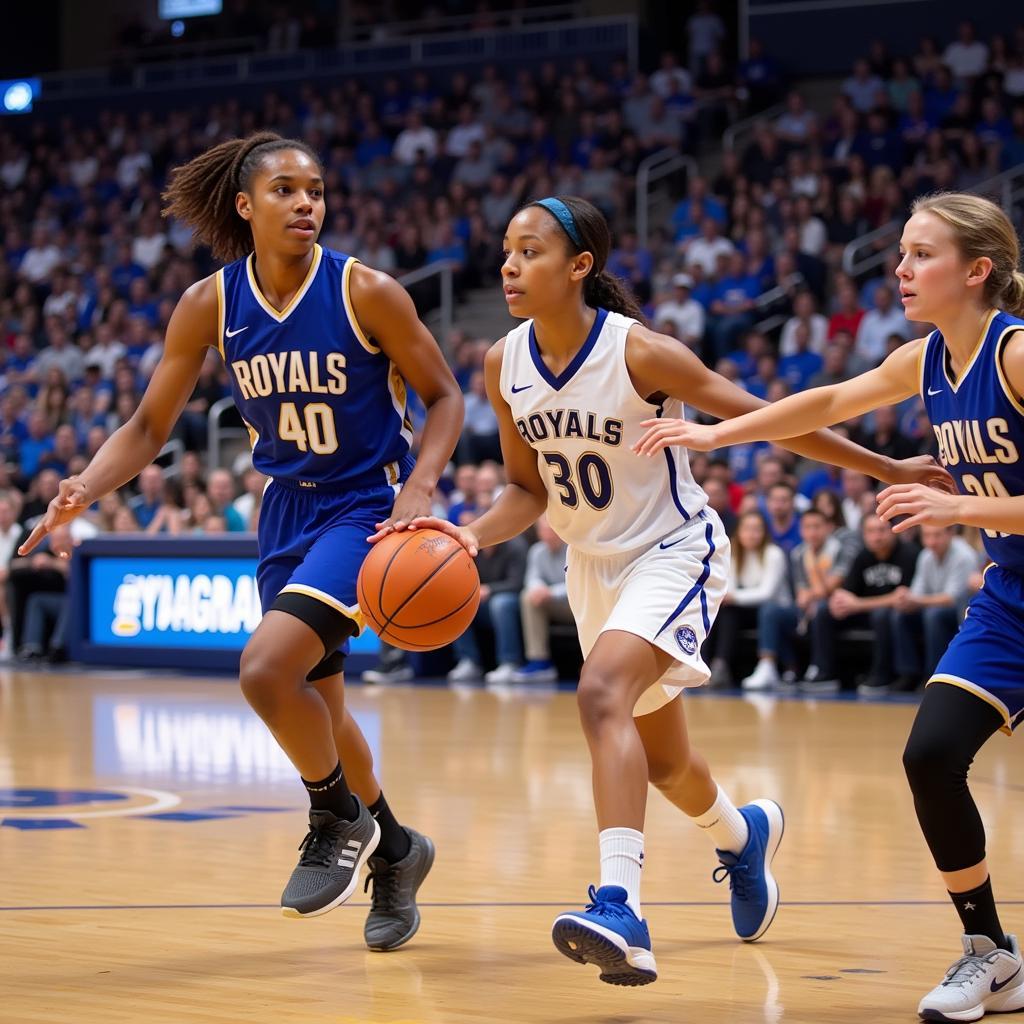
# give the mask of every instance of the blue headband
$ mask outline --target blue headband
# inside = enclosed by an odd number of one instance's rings
[[[566,233],[578,248],[584,248],[577,226],[572,213],[568,206],[560,199],[553,197],[537,200],[533,205],[541,206],[554,216]]]

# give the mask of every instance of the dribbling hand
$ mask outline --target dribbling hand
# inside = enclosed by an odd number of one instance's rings
[[[479,543],[475,535],[470,528],[457,526],[448,521],[429,515],[417,516],[407,523],[387,529],[378,528],[378,532],[367,539],[370,543],[374,543],[389,535],[393,530],[406,529],[413,531],[420,529],[432,529],[450,536],[463,546],[472,557],[476,557],[479,550]]]
[[[58,494],[50,503],[45,514],[38,522],[25,542],[18,548],[18,554],[22,556],[30,554],[46,535],[52,534],[61,526],[70,522],[85,511],[91,502],[84,485],[78,477],[72,477],[61,481]],[[71,549],[71,541],[69,531],[60,531],[59,535],[51,537],[51,550],[56,556],[66,559],[70,557]]]

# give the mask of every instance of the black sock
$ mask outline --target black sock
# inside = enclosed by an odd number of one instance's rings
[[[976,888],[964,893],[948,893],[961,920],[965,935],[986,935],[1000,948],[1009,950],[1009,944],[1000,924],[992,890],[991,879],[987,878],[985,882]]]
[[[381,833],[379,843],[373,855],[393,864],[404,858],[410,850],[411,841],[407,832],[396,820],[382,792],[377,800],[367,808],[379,824]]]
[[[354,820],[358,815],[358,807],[348,787],[339,763],[326,778],[315,782],[301,779],[308,792],[312,810],[328,810],[337,817],[346,820]]]

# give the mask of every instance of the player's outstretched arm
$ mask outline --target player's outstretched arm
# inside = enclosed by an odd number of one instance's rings
[[[501,339],[486,354],[484,371],[488,397],[497,415],[500,440],[507,482],[491,508],[468,526],[460,527],[434,517],[418,518],[411,528],[428,527],[441,530],[460,541],[474,557],[479,548],[494,545],[519,535],[539,518],[547,504],[546,488],[538,470],[536,453],[523,439],[515,425],[509,406],[500,393],[500,375],[505,339]]]
[[[429,514],[436,483],[452,456],[463,426],[464,402],[461,391],[434,338],[420,320],[410,296],[400,284],[388,275],[356,263],[352,269],[351,294],[355,315],[362,330],[391,360],[406,383],[419,396],[426,409],[426,417],[415,468],[396,499],[391,516],[377,526],[377,540],[396,528],[401,529],[416,517]]]
[[[886,522],[898,517],[906,517],[892,527],[895,533],[903,532],[919,525],[944,526],[958,524],[1010,534],[1024,535],[1024,495],[987,496],[942,493],[918,484],[898,484],[882,490],[878,496],[878,513]],[[1024,333],[1019,332],[1010,338],[1003,350],[1003,368],[1008,384],[1019,401],[1024,392]]]
[[[168,324],[163,354],[136,412],[102,446],[82,474],[62,481],[58,494],[19,551],[23,555],[31,552],[45,535],[84,512],[92,503],[136,477],[156,456],[166,442],[177,419],[193,391],[208,347],[216,346],[217,302],[215,280],[211,277],[192,285],[181,298]]]
[[[806,457],[849,468],[890,483],[919,482],[952,488],[950,476],[929,457],[899,462],[873,452],[822,428],[902,400],[916,393],[920,341],[902,346],[878,368],[840,384],[802,392],[769,405],[708,368],[676,340],[636,326],[630,332],[627,358],[631,375],[643,395],[663,391],[707,413],[723,418],[723,422],[709,426],[678,420],[652,420],[645,424],[649,429],[635,449],[639,455],[650,455],[671,444],[707,451],[724,446],[755,441],[778,441],[782,447]]]

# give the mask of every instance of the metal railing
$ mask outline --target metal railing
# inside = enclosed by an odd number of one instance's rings
[[[508,65],[547,58],[567,59],[580,54],[624,54],[634,72],[637,66],[639,38],[638,19],[631,15],[531,24],[518,29],[453,33],[344,44],[335,48],[284,53],[268,52],[138,64],[127,74],[95,69],[41,75],[43,90],[41,103],[131,92],[213,87],[223,89],[241,84],[403,71],[413,68],[438,68],[491,62]]]
[[[859,277],[884,263],[898,243],[899,234],[904,223],[900,220],[893,220],[860,236],[847,244],[843,251],[842,266],[845,272],[854,277]],[[1015,204],[1024,200],[1024,164],[1020,164],[964,191],[988,198],[999,204],[1012,219]]]
[[[398,22],[385,22],[369,26],[362,26],[349,32],[342,26],[343,39],[362,39],[379,40],[416,35],[448,34],[471,31],[481,15],[474,14],[441,15],[425,20],[421,19]],[[516,30],[558,20],[578,20],[585,17],[585,3],[574,2],[508,10],[490,11],[488,15],[494,23],[493,30],[502,31],[510,28]]]
[[[454,274],[456,265],[451,261],[446,260],[428,264],[398,278],[398,282],[406,288],[439,277],[439,305],[426,315],[432,317],[437,316],[438,324],[439,343],[444,351],[454,323]],[[208,432],[207,461],[207,471],[220,467],[225,444],[230,441],[236,441],[248,438],[248,431],[245,427],[227,426],[223,424],[224,414],[235,407],[234,399],[229,396],[214,402],[207,415]],[[184,449],[180,441],[171,441],[161,450],[160,456],[173,451],[172,467],[165,471],[165,475],[173,475],[180,472],[180,464]]]
[[[443,260],[427,264],[397,278],[398,282],[408,290],[411,286],[435,277],[440,277],[439,305],[436,310],[431,310],[430,315],[437,314],[440,334],[439,344],[444,348],[454,325],[454,273],[456,265],[453,261]]]
[[[159,451],[154,461],[158,463],[166,457],[170,460],[166,465],[161,464],[161,468],[165,478],[174,478],[180,476],[183,457],[186,449],[183,441],[179,439],[171,439]]]
[[[638,165],[636,177],[636,230],[640,247],[646,247],[649,241],[651,188],[655,183],[680,170],[685,169],[688,182],[696,175],[698,170],[696,161],[692,157],[679,153],[675,148],[664,148],[647,157]]]
[[[228,440],[237,440],[248,436],[248,431],[243,427],[226,427],[222,425],[222,415],[229,410],[235,408],[234,398],[229,396],[219,400],[212,405],[208,413],[208,433],[207,472],[221,467],[221,450],[224,443]]]
[[[722,137],[723,148],[730,151],[735,151],[743,138],[747,135],[752,134],[755,128],[764,121],[773,121],[785,111],[785,104],[776,104],[762,111],[738,121],[725,130]]]

